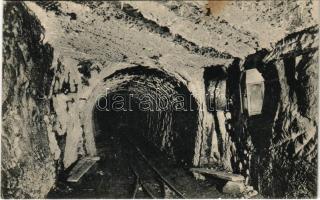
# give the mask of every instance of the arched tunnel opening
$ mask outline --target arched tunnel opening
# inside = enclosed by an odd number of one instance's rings
[[[198,106],[196,100],[186,86],[176,78],[163,71],[142,67],[133,67],[117,71],[103,80],[108,85],[113,85],[109,88],[105,88],[97,98],[92,113],[93,126],[97,155],[101,158],[93,170],[102,177],[103,183],[96,185],[98,179],[97,175],[82,178],[88,187],[91,182],[95,192],[95,196],[107,197],[109,193],[111,198],[127,198],[132,197],[132,185],[135,185],[135,180],[138,176],[142,181],[148,182],[142,184],[143,190],[147,188],[159,197],[163,197],[164,192],[153,177],[149,177],[152,172],[145,173],[150,169],[149,164],[157,168],[161,174],[171,175],[175,180],[177,176],[189,180],[193,184],[193,177],[189,174],[188,169],[192,164],[198,127]],[[151,197],[142,192],[135,197],[142,198]],[[77,183],[75,191],[81,192],[81,183]],[[107,188],[106,191],[100,188]]]
[[[195,99],[185,85],[173,77],[159,70],[140,67],[133,68],[119,71],[105,79],[119,80],[123,80],[115,87],[110,89],[110,91],[106,88],[106,94],[98,98],[93,113],[96,146],[98,153],[101,157],[105,157],[104,147],[107,140],[123,137],[130,140],[133,140],[141,145],[146,144],[165,154],[179,165],[191,166],[193,161],[196,134],[198,127],[198,108]]]
[[[49,195],[53,198],[64,196],[75,197],[80,195],[84,197],[123,198],[154,198],[147,193],[153,193],[158,198],[182,198],[171,190],[169,193],[165,191],[167,186],[163,185],[164,180],[168,180],[180,189],[187,188],[191,191],[196,188],[200,191],[208,189],[197,183],[189,170],[193,165],[197,134],[199,127],[199,109],[197,101],[185,84],[173,75],[159,69],[154,69],[140,66],[136,66],[116,71],[103,79],[103,83],[98,92],[92,92],[95,96],[95,103],[92,110],[92,127],[96,151],[99,161],[78,181],[74,183],[61,182],[60,188],[70,187],[72,191],[63,190]],[[134,188],[137,184],[140,189],[135,192]],[[213,190],[213,194],[217,195],[217,191]],[[197,192],[192,192],[195,197]]]

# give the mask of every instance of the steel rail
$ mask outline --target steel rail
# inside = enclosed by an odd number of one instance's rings
[[[143,159],[149,166],[159,177],[161,180],[162,181],[172,190],[181,198],[185,199],[186,197],[177,189],[165,178],[164,177],[149,161],[147,158],[142,152],[139,147],[138,147],[130,140],[126,137],[126,138],[131,145],[133,145],[138,153],[140,154]]]

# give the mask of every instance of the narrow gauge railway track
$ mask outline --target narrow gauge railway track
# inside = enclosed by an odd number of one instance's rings
[[[169,181],[163,176],[160,172],[149,160],[143,153],[137,145],[128,138],[123,136],[127,142],[129,147],[127,154],[129,160],[130,158],[130,167],[135,176],[135,183],[132,194],[132,198],[141,198],[142,194],[142,199],[146,194],[150,198],[185,198],[184,194],[183,194]],[[143,190],[144,196],[139,189],[139,188]],[[130,151],[132,147],[133,151]]]
[[[133,172],[134,173],[136,178],[135,183],[134,190],[132,194],[132,198],[134,198],[139,197],[137,198],[144,197],[144,195],[145,193],[147,195],[147,197],[155,199],[156,198],[161,198],[164,196],[160,193],[162,192],[161,189],[163,189],[159,187],[157,180],[152,177],[148,176],[148,174],[146,173],[150,173],[151,172],[144,172],[138,171],[137,167],[132,164],[131,163],[130,167]],[[142,189],[142,190],[144,193],[144,194],[140,194],[139,195],[140,190],[138,189]]]

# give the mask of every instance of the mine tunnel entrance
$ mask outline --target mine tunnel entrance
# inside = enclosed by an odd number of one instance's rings
[[[193,198],[198,197],[200,192],[204,195],[209,195],[216,198],[222,194],[211,183],[195,181],[189,169],[192,165],[195,154],[195,143],[199,126],[199,112],[198,103],[185,84],[169,73],[159,70],[139,66],[119,70],[105,78],[97,90],[92,113],[86,113],[92,117],[93,133],[97,155],[101,158],[76,182],[70,182],[68,176],[60,178],[57,184],[57,188],[51,191],[48,197],[53,198],[79,197],[86,198],[182,198],[186,197]],[[68,170],[62,174],[68,174]]]
[[[97,153],[100,158],[99,165],[102,172],[108,174],[108,181],[110,185],[109,191],[113,193],[113,198],[117,193],[118,188],[122,188],[122,191],[118,193],[120,197],[130,197],[132,191],[130,189],[134,181],[134,177],[140,177],[148,182],[150,192],[159,197],[164,197],[165,195],[160,194],[162,189],[155,182],[150,174],[154,174],[153,168],[147,165],[153,162],[153,166],[164,174],[169,175],[173,170],[178,168],[183,169],[192,165],[194,155],[195,141],[198,128],[198,109],[196,101],[185,85],[173,77],[159,70],[138,67],[125,70],[119,71],[105,79],[106,84],[116,81],[116,85],[106,92],[106,94],[97,99],[93,113],[95,144],[96,142]],[[169,197],[182,197],[177,193],[173,192],[174,195]],[[141,198],[149,197],[142,194]]]
[[[116,72],[110,79],[125,80],[116,87],[106,92],[106,95],[98,99],[95,107],[93,113],[96,146],[99,155],[103,157],[105,154],[103,150],[107,140],[113,139],[117,137],[133,140],[139,143],[147,143],[168,156],[179,164],[186,166],[191,166],[193,161],[196,134],[198,127],[198,110],[196,102],[194,98],[185,85],[162,71],[137,67],[129,70]]]
[[[173,76],[160,70],[143,67],[134,67],[117,71],[104,79],[106,88],[97,96],[92,115],[94,135],[97,153],[100,158],[96,165],[87,172],[80,181],[70,186],[72,190],[67,192],[65,184],[71,184],[61,181],[62,192],[52,193],[52,197],[71,197],[80,195],[84,197],[123,198],[184,198],[179,191],[185,189],[189,190],[191,196],[197,196],[199,191],[205,191],[209,188],[196,182],[189,170],[193,163],[195,144],[199,122],[198,115],[199,111],[197,102],[186,86]],[[213,196],[219,195],[218,191],[210,189]],[[169,180],[176,186],[172,187],[165,180]],[[136,189],[142,187],[141,191]],[[154,196],[147,194],[151,192]],[[197,188],[196,193],[193,188]]]

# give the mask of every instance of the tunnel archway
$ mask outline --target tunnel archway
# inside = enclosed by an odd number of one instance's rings
[[[103,79],[106,82],[110,82],[114,83],[112,87],[105,89],[104,93],[100,95],[93,110],[93,126],[95,141],[97,150],[97,154],[103,157],[106,152],[103,150],[107,140],[123,135],[135,140],[143,140],[143,142],[150,144],[167,155],[178,163],[191,166],[194,155],[195,141],[198,128],[198,107],[195,99],[185,85],[174,77],[166,72],[159,69],[153,69],[140,66],[119,70]]]

